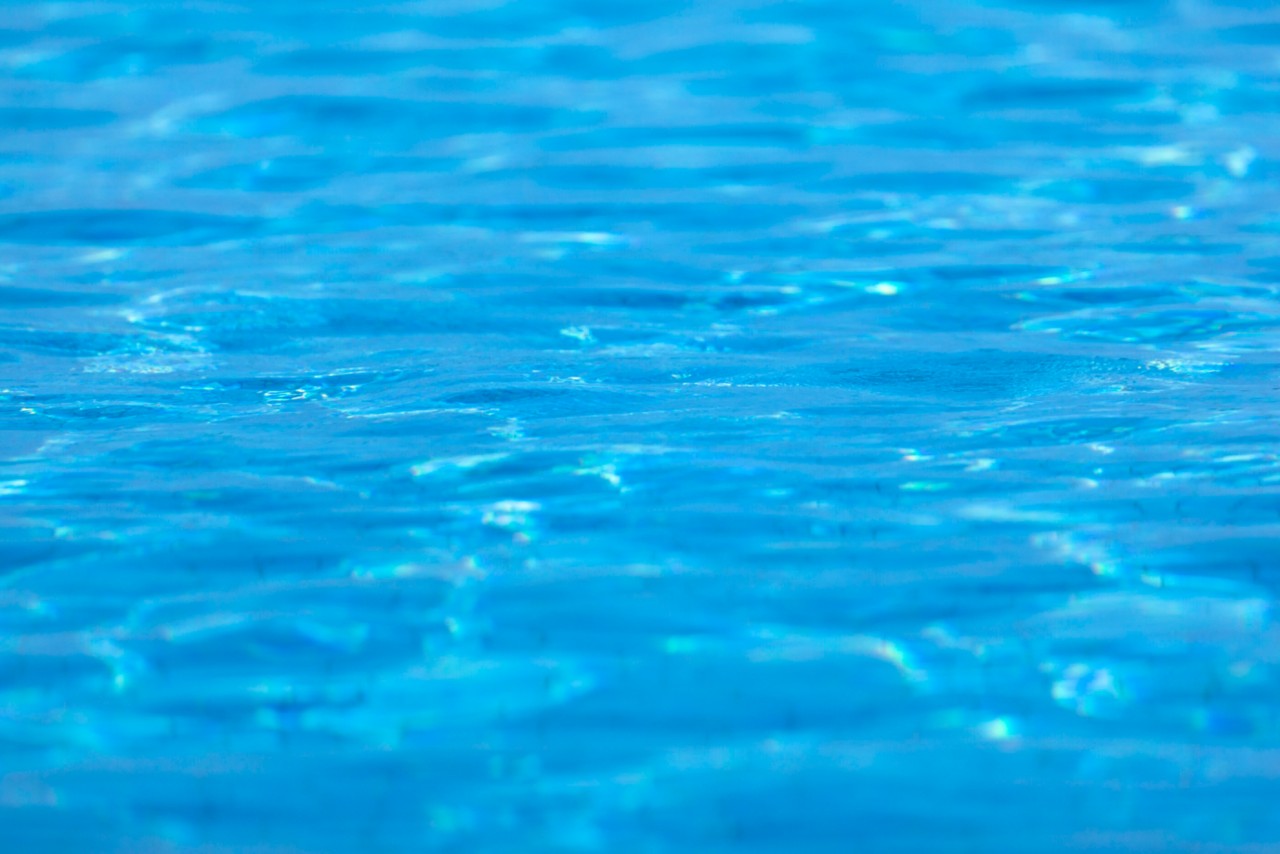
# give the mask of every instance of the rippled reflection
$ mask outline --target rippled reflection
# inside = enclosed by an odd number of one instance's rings
[[[718,851],[1268,851],[1280,844],[1280,637],[1275,622],[1280,461],[1274,446],[1278,274],[1276,14],[1258,4],[1020,0],[585,3],[578,0],[350,4],[273,1],[216,5],[9,2],[0,15],[0,713],[0,849],[31,852]]]

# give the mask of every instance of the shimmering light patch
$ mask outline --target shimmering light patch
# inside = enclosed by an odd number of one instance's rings
[[[566,337],[586,343],[593,342],[594,338],[591,333],[591,330],[586,327],[576,326],[572,326],[560,330],[560,334]]]
[[[872,637],[857,637],[846,642],[845,648],[875,657],[892,665],[909,681],[915,683],[922,683],[928,680],[928,674],[920,666],[907,648],[890,640]]]
[[[665,639],[662,646],[663,651],[671,655],[684,655],[697,652],[705,647],[705,640],[695,636],[672,636]]]
[[[942,481],[911,481],[902,483],[899,487],[902,491],[913,492],[939,492],[948,489],[949,483]]]
[[[1081,715],[1090,717],[1111,714],[1126,701],[1121,686],[1110,669],[1077,662],[1060,669],[1055,675],[1050,694],[1056,703]]]
[[[354,579],[373,581],[391,579],[440,579],[455,585],[462,585],[485,577],[485,572],[477,566],[473,557],[459,560],[424,563],[410,561],[358,566],[351,569],[350,576]]]
[[[1126,150],[1125,154],[1145,166],[1194,166],[1199,164],[1204,160],[1198,153],[1189,149],[1183,145],[1174,144]]]
[[[485,525],[498,528],[512,532],[514,539],[520,543],[527,543],[534,537],[534,514],[542,507],[536,502],[517,500],[504,500],[485,506],[482,510],[481,522]]]
[[[88,252],[80,256],[77,260],[82,264],[93,265],[114,262],[126,258],[128,254],[128,250],[113,248],[111,249],[104,249]]]
[[[1002,742],[1017,738],[1018,734],[1016,722],[1011,717],[1001,716],[982,723],[977,728],[978,733],[983,739]]]
[[[1067,519],[1064,515],[1056,512],[1017,508],[1001,504],[984,502],[969,504],[961,507],[958,513],[961,517],[981,521],[1050,524],[1061,524]]]
[[[556,233],[527,233],[520,235],[523,241],[533,243],[566,243],[579,244],[596,247],[607,247],[625,245],[628,239],[621,235],[602,232],[558,232]]]
[[[1246,145],[1233,150],[1224,156],[1223,160],[1224,164],[1232,176],[1236,178],[1243,178],[1247,176],[1253,163],[1257,157],[1256,150],[1250,146]]]
[[[490,463],[501,461],[506,458],[507,454],[484,454],[431,460],[411,466],[410,471],[416,478],[449,469],[466,470]]]
[[[618,489],[623,489],[622,483],[622,479],[617,473],[615,464],[605,464],[581,467],[574,470],[574,474],[581,476],[593,476],[598,477],[603,480],[611,486]]]
[[[211,613],[200,617],[163,626],[159,630],[159,634],[167,641],[180,643],[186,641],[202,639],[210,634],[215,634],[244,625],[252,618],[248,615],[235,613]]]
[[[979,639],[965,637],[956,633],[951,627],[936,624],[927,626],[920,633],[923,638],[944,649],[962,650],[977,657],[985,655],[988,651],[987,646]]]
[[[905,646],[888,639],[863,635],[841,636],[822,636],[791,634],[776,630],[761,630],[756,633],[763,643],[747,652],[750,660],[757,662],[789,661],[793,662],[816,661],[831,655],[853,655],[870,657],[892,665],[910,683],[922,683],[928,681],[928,675]]]
[[[88,637],[86,645],[88,654],[106,664],[112,673],[112,686],[115,691],[120,692],[126,690],[137,676],[148,669],[145,659],[120,647],[117,643],[108,638],[100,636]]]
[[[1071,533],[1051,532],[1034,535],[1033,543],[1054,555],[1057,559],[1086,566],[1094,574],[1101,577],[1116,577],[1124,570],[1122,564],[1103,543],[1089,541]]]
[[[1162,371],[1166,371],[1177,374],[1204,375],[1218,373],[1225,367],[1225,363],[1185,359],[1157,359],[1147,363],[1150,368]]]

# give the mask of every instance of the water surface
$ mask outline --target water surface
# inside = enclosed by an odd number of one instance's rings
[[[4,3],[0,10],[0,848],[36,852],[810,852],[1269,851],[1280,845],[1279,403],[1280,15],[1248,2],[904,2],[721,0],[347,3],[182,3]]]

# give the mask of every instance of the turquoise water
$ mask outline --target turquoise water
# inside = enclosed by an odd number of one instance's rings
[[[1280,451],[1276,443],[1280,379],[1280,14],[1260,3],[733,0],[227,3],[3,3],[0,24],[0,851],[110,854],[424,852],[1256,852],[1280,850]]]

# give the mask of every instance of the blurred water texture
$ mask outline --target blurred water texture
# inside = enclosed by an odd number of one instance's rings
[[[186,2],[0,4],[0,849],[9,852],[811,852],[1280,851],[1280,450],[1275,443],[1280,377],[1280,12],[1252,2],[697,0],[370,3]]]

